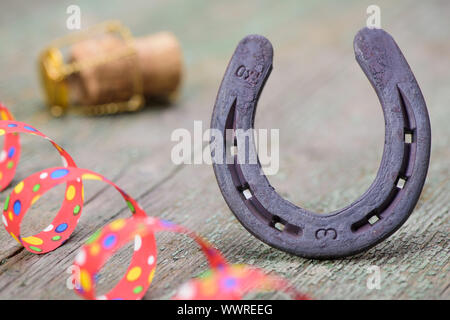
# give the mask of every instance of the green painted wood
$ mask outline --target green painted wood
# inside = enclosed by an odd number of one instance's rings
[[[271,40],[275,48],[274,70],[261,99],[256,124],[257,128],[280,128],[280,172],[269,180],[283,196],[309,209],[326,212],[343,207],[363,193],[373,180],[381,159],[384,129],[382,113],[377,98],[354,59],[352,45],[353,35],[365,24],[367,1],[126,1],[79,1],[83,26],[117,17],[132,29],[136,36],[167,29],[173,31],[181,40],[186,60],[186,74],[181,101],[170,107],[152,106],[137,114],[97,118],[71,117],[52,119],[44,107],[36,72],[36,59],[40,50],[53,38],[65,34],[65,11],[69,1],[31,3],[18,1],[0,5],[0,71],[0,98],[20,120],[32,124],[53,138],[70,152],[79,165],[103,173],[137,198],[149,214],[173,220],[196,230],[221,250],[231,262],[251,264],[285,276],[300,290],[318,299],[439,299],[449,299],[449,178],[450,138],[449,117],[450,24],[447,14],[450,9],[449,1],[377,1],[382,10],[382,26],[394,36],[409,62],[420,84],[429,108],[433,133],[432,158],[428,177],[421,199],[411,217],[401,229],[390,238],[369,251],[355,257],[333,261],[316,261],[294,257],[271,248],[253,238],[236,220],[221,197],[210,165],[174,165],[170,160],[171,147],[170,134],[176,128],[193,129],[193,120],[201,120],[208,126],[216,94],[227,63],[238,41],[248,33],[261,33]],[[0,299],[73,299],[78,297],[64,285],[69,275],[66,271],[80,246],[94,231],[114,219],[129,216],[125,205],[112,189],[94,182],[86,182],[87,203],[77,229],[65,245],[46,255],[38,256],[22,250],[4,230],[0,230]],[[207,265],[195,244],[181,236],[164,233],[158,236],[160,259],[154,283],[145,298],[168,298],[181,283],[203,271]],[[59,163],[59,158],[47,143],[32,137],[23,136],[23,156],[15,183],[36,171]],[[29,234],[47,225],[58,209],[63,190],[58,189],[39,200],[25,221],[25,232]],[[99,291],[110,289],[126,269],[132,250],[126,247],[112,259],[101,273]],[[368,267],[375,265],[381,267],[381,289],[367,289]],[[266,293],[257,297],[284,298],[279,293]],[[3,202],[11,187],[0,195]]]

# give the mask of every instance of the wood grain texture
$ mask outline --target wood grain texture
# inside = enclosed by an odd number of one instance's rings
[[[80,167],[89,168],[110,178],[138,200],[149,214],[172,220],[195,230],[208,239],[232,262],[251,264],[285,276],[300,290],[318,299],[450,299],[449,220],[450,96],[450,26],[448,1],[377,1],[382,11],[382,25],[397,41],[419,82],[429,109],[433,134],[432,154],[428,178],[418,205],[405,225],[387,240],[367,252],[351,258],[331,261],[308,260],[286,254],[269,247],[254,238],[238,223],[222,199],[211,167],[207,165],[174,166],[169,157],[175,143],[170,141],[171,132],[178,127],[193,130],[193,120],[201,120],[208,127],[216,94],[228,61],[238,41],[248,33],[261,33],[271,40],[275,48],[274,69],[261,98],[256,121],[256,128],[280,128],[280,172],[269,178],[274,187],[286,198],[309,209],[326,212],[340,208],[354,200],[366,190],[375,176],[382,155],[384,124],[380,106],[374,92],[354,59],[352,44],[354,34],[365,24],[368,1],[199,1],[130,1],[122,3],[78,1],[82,11],[83,27],[110,18],[119,18],[139,36],[166,29],[174,32],[181,41],[186,61],[186,75],[182,97],[177,104],[169,107],[156,105],[136,114],[97,118],[71,117],[52,119],[43,105],[35,65],[39,50],[53,38],[65,34],[65,8],[74,1],[29,3],[18,1],[0,5],[0,29],[1,59],[0,98],[12,111],[18,120],[28,122],[53,138],[71,154]],[[0,232],[0,299],[78,299],[74,292],[66,288],[67,270],[81,244],[97,229],[116,218],[129,216],[125,205],[113,189],[94,182],[87,182],[85,210],[73,235],[63,246],[41,257],[22,250],[3,228]],[[160,257],[154,283],[144,298],[169,298],[181,283],[205,270],[206,262],[193,242],[181,236],[164,233],[158,235]],[[23,155],[13,185],[35,171],[60,163],[57,154],[45,141],[23,136]],[[24,232],[30,234],[46,226],[57,211],[62,194],[62,189],[42,197],[25,221]],[[100,274],[99,291],[109,289],[123,275],[133,250],[127,248],[118,253]],[[373,265],[381,267],[381,290],[369,290],[366,285],[368,277],[367,268]],[[276,292],[262,297],[279,299],[284,297]],[[9,187],[0,196],[2,202],[13,187]]]

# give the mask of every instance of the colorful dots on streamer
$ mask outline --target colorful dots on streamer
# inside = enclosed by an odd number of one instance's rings
[[[135,281],[140,277],[142,270],[139,266],[137,266],[130,269],[130,270],[127,274],[126,279],[131,282]]]
[[[69,154],[52,140],[30,126],[19,123],[0,121],[0,134],[6,134],[4,150],[0,152],[0,179],[4,188],[9,184],[20,155],[20,146],[17,133],[22,132],[36,134],[47,139],[59,152],[65,167],[50,168],[30,176],[15,186],[11,196],[6,197],[2,221],[8,233],[29,251],[38,254],[53,250],[65,242],[70,232],[74,230],[82,210],[83,188],[81,179],[101,180],[115,187],[122,196],[133,213],[132,218],[115,220],[107,226],[96,231],[88,240],[75,259],[74,265],[78,267],[77,292],[85,298],[92,299],[96,297],[95,288],[99,270],[103,264],[116,250],[134,239],[134,249],[132,261],[127,272],[110,295],[106,294],[103,298],[132,299],[140,299],[145,293],[152,281],[155,273],[157,250],[154,233],[160,231],[171,231],[188,235],[197,242],[208,259],[212,271],[206,272],[203,278],[191,281],[180,290],[175,297],[188,299],[197,298],[203,299],[220,298],[240,298],[244,293],[242,287],[249,284],[257,289],[263,284],[265,289],[280,288],[284,280],[265,275],[260,271],[255,273],[247,267],[240,269],[227,263],[218,250],[192,232],[169,221],[147,216],[134,199],[113,183],[100,175],[77,167]],[[64,181],[67,185],[63,206],[54,221],[40,233],[34,236],[20,238],[20,224],[30,204],[34,203],[44,192]],[[0,105],[0,115],[4,118],[11,119],[5,108]]]
[[[107,236],[106,236],[104,240],[103,241],[103,246],[105,249],[109,249],[114,246],[117,240],[117,239],[116,235],[112,234]]]
[[[37,132],[38,131],[30,126],[24,126],[24,128],[28,130],[33,132]]]
[[[22,238],[22,242],[23,241],[29,244],[34,245],[41,245],[43,244],[43,240],[37,237],[32,236],[28,237]]]
[[[127,200],[126,203],[127,201],[127,205],[132,213],[136,212],[135,211],[135,209],[133,205],[130,201]]]
[[[39,248],[34,246],[29,246],[30,249],[37,252],[42,252],[42,249]]]
[[[8,195],[5,201],[4,206],[4,207],[5,212],[8,208],[9,204],[10,196]]]
[[[14,233],[10,232],[10,234],[16,242],[17,242],[22,245],[21,241],[20,241]]]
[[[114,221],[110,224],[110,227],[112,231],[116,231],[122,229],[125,225],[125,219],[118,219]]]
[[[63,223],[59,225],[55,228],[55,232],[60,233],[64,232],[68,227],[67,223]]]
[[[88,272],[84,270],[81,270],[80,275],[80,284],[81,286],[84,291],[89,291],[91,288],[91,278]]]
[[[101,182],[102,178],[100,176],[89,173],[86,173],[82,175],[82,179],[89,180],[100,180]]]
[[[10,159],[14,156],[15,152],[16,149],[14,147],[10,147],[10,149],[8,151],[8,158],[10,158]]]
[[[149,285],[152,281],[154,277],[155,271],[155,267],[150,273],[148,279],[148,280]]]
[[[21,202],[18,200],[17,199],[14,203],[13,208],[14,213],[17,217],[20,214],[21,210]]]
[[[237,284],[237,280],[235,278],[229,277],[227,278],[225,278],[223,282],[223,286],[228,289],[230,289],[234,288]]]
[[[72,185],[70,185],[67,190],[66,193],[66,199],[69,201],[73,200],[75,196],[76,192],[76,190],[74,186]]]
[[[74,208],[73,213],[74,215],[78,215],[81,209],[80,205],[76,205]]]
[[[57,179],[61,178],[65,176],[69,173],[69,170],[65,169],[58,169],[54,171],[53,171],[50,175],[52,179]]]
[[[163,226],[169,228],[171,228],[175,226],[175,224],[170,221],[166,220],[160,220]]]
[[[36,197],[35,195],[31,201],[31,205],[32,205],[39,200],[40,196],[41,195],[36,195]]]
[[[141,286],[137,286],[133,289],[133,293],[135,294],[139,294],[141,291],[142,293],[143,287]]]
[[[100,249],[101,249],[99,244],[98,243],[94,243],[90,248],[90,253],[92,256],[96,256],[100,251]]]
[[[18,194],[23,190],[24,186],[24,182],[23,181],[19,183],[19,185],[18,183],[14,189],[15,193]]]
[[[135,236],[134,247],[134,251],[138,251],[141,248],[142,244],[142,238],[138,235]]]

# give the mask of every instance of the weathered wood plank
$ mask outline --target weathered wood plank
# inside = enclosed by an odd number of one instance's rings
[[[375,95],[353,58],[352,37],[365,22],[365,9],[369,3],[350,1],[345,3],[285,1],[281,2],[233,1],[219,2],[203,1],[127,2],[126,6],[87,1],[79,3],[88,21],[93,22],[119,16],[137,35],[166,28],[173,30],[181,39],[187,60],[184,92],[177,106],[148,109],[138,114],[99,118],[70,117],[52,120],[42,107],[34,72],[34,62],[40,48],[50,39],[64,33],[65,4],[44,3],[35,9],[20,3],[9,4],[8,10],[0,10],[0,36],[2,47],[0,97],[12,110],[18,119],[31,123],[52,137],[71,153],[80,166],[98,171],[111,179],[137,198],[149,214],[173,220],[196,230],[220,249],[231,262],[252,264],[286,276],[302,291],[322,299],[349,298],[450,298],[449,254],[448,237],[450,130],[448,126],[450,94],[445,88],[449,86],[450,54],[448,11],[450,7],[447,1],[430,1],[423,3],[378,1],[382,11],[382,25],[395,37],[415,72],[428,104],[433,128],[432,160],[426,185],[419,204],[406,224],[389,239],[366,253],[351,258],[334,261],[316,261],[290,256],[269,247],[254,238],[237,222],[222,199],[211,168],[206,165],[176,167],[170,160],[170,134],[176,128],[193,129],[193,120],[201,120],[208,125],[214,99],[227,62],[240,38],[249,33],[262,33],[271,39],[275,48],[274,70],[261,99],[256,122],[257,128],[280,128],[280,172],[269,179],[280,193],[295,203],[320,212],[327,212],[341,207],[356,199],[371,183],[381,159],[383,140],[383,117]],[[67,272],[77,250],[90,234],[115,218],[130,216],[120,198],[112,189],[96,183],[86,183],[87,203],[79,226],[65,246],[43,256],[37,256],[22,250],[4,231],[0,231],[0,299],[73,299],[77,296],[65,287]],[[155,282],[145,298],[168,298],[182,282],[206,269],[206,262],[193,242],[182,237],[164,233],[157,237],[161,251]],[[23,157],[15,182],[38,170],[58,163],[59,158],[46,142],[24,136]],[[27,222],[30,231],[45,227],[55,213],[61,199],[56,192],[37,203]],[[105,290],[123,275],[132,250],[122,250],[101,273],[100,290]],[[382,273],[381,291],[366,288],[367,268],[372,265],[380,266]],[[23,12],[16,20],[4,15],[5,11]],[[11,191],[11,187],[0,195],[0,201]],[[281,298],[276,292],[264,297]],[[144,6],[149,10],[135,10]]]

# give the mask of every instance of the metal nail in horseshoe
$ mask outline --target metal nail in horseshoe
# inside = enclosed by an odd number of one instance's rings
[[[263,173],[258,161],[251,163],[237,160],[237,155],[230,156],[228,151],[217,157],[218,145],[224,151],[228,137],[239,154],[240,146],[247,145],[250,150],[256,151],[252,136],[245,141],[236,132],[253,128],[257,102],[272,68],[273,50],[270,41],[259,35],[248,35],[239,43],[229,64],[219,90],[212,117],[211,128],[220,131],[224,138],[217,142],[213,137],[211,142],[214,171],[222,194],[231,210],[247,230],[264,242],[278,249],[303,257],[325,259],[349,256],[362,252],[382,241],[395,232],[407,219],[416,205],[424,184],[429,163],[431,140],[431,129],[425,101],[409,65],[392,37],[383,30],[363,28],[354,38],[354,48],[356,59],[378,95],[385,119],[385,143],[381,164],[374,182],[360,198],[345,208],[328,214],[318,214],[296,206],[278,195]],[[231,138],[227,136],[227,130],[232,132]]]

